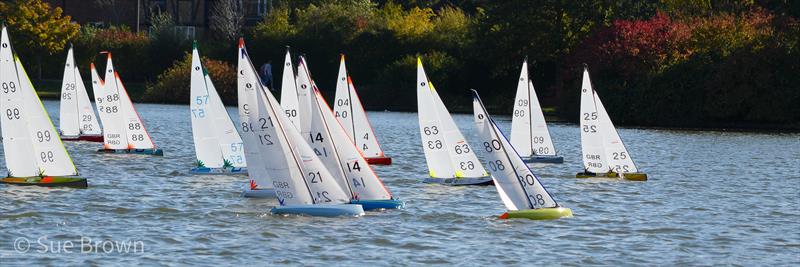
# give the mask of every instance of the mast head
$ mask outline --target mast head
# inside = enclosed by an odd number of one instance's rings
[[[192,46],[193,50],[196,50],[197,48],[197,40],[193,40]]]
[[[583,63],[584,70],[587,70],[588,68],[588,64],[587,63]]]
[[[238,48],[240,48],[240,49],[244,47],[244,41],[243,37],[240,37],[238,41]]]

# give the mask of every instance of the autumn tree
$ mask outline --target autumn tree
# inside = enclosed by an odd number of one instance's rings
[[[0,2],[0,19],[7,25],[17,52],[26,56],[34,56],[37,60],[38,77],[41,78],[41,60],[44,54],[51,55],[62,51],[70,40],[77,35],[80,27],[77,23],[73,23],[70,16],[62,16],[63,11],[60,7],[52,8],[49,4],[39,0],[17,0],[15,1]]]

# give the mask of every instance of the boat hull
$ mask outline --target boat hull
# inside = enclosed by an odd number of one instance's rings
[[[602,173],[582,172],[576,174],[576,178],[617,178],[618,174],[614,172]]]
[[[163,156],[163,150],[161,149],[99,149],[96,151],[101,153],[124,154],[139,154],[144,155]]]
[[[627,180],[636,181],[647,181],[648,178],[646,173],[624,173],[620,174],[615,172],[601,173],[582,172],[576,174],[576,178],[622,178]]]
[[[8,184],[22,186],[32,186],[55,187],[87,188],[88,186],[87,180],[84,178],[73,176],[48,176],[44,177],[8,177],[0,179],[0,183],[4,184]]]
[[[275,198],[276,196],[275,190],[273,188],[261,189],[249,189],[249,188],[242,191],[241,196],[247,198]]]
[[[529,157],[523,157],[523,162],[528,163],[546,163],[561,164],[565,161],[564,160],[562,156],[533,156]]]
[[[498,218],[502,219],[520,219],[543,220],[550,220],[574,216],[570,208],[557,207],[559,208],[548,208],[534,209],[514,211],[509,211],[505,213]]]
[[[96,142],[101,142],[105,141],[103,135],[81,135],[77,136],[61,136],[61,140],[64,141],[77,141]]]
[[[196,168],[192,168],[189,172],[196,175],[236,175],[240,174],[247,175],[248,173],[245,167],[241,168],[237,167],[215,168],[198,167]]]
[[[302,215],[322,217],[356,217],[365,215],[364,210],[361,205],[349,204],[318,204],[316,205],[288,205],[275,207],[271,209],[271,213],[277,215]]]
[[[349,203],[352,204],[362,205],[363,210],[367,211],[379,209],[399,209],[404,207],[404,202],[397,199],[388,199],[386,200],[354,200]]]
[[[369,157],[364,159],[368,162],[366,163],[368,163],[372,165],[391,165],[392,161],[392,158],[390,157]]]
[[[423,180],[423,183],[440,184],[444,185],[459,186],[466,186],[470,185],[477,186],[486,186],[494,184],[490,175],[485,177],[465,178],[434,178],[430,177]]]
[[[648,179],[647,174],[645,173],[624,173],[621,175],[623,179],[634,181],[647,181]]]

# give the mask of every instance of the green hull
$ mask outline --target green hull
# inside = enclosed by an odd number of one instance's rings
[[[44,177],[8,177],[0,179],[0,183],[7,184],[23,186],[33,186],[56,187],[88,188],[88,184],[86,178],[76,177],[69,177],[47,176]]]
[[[516,219],[514,218],[537,220],[549,220],[556,219],[573,216],[571,209],[562,207],[557,208],[546,208],[525,210],[513,211],[509,211],[500,216],[499,218],[504,219]]]

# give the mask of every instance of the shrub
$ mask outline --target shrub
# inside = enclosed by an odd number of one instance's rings
[[[183,59],[174,62],[173,66],[168,69],[158,76],[157,82],[153,85],[148,86],[144,98],[145,101],[164,103],[173,103],[184,104],[189,103],[190,97],[190,86],[191,54],[187,53]],[[217,91],[225,104],[236,104],[236,71],[234,66],[228,63],[203,57],[201,59],[204,67],[207,71],[212,80]]]
[[[141,81],[156,74],[158,70],[150,66],[150,57],[148,51],[150,40],[146,35],[132,32],[126,27],[111,27],[107,29],[101,29],[88,25],[83,27],[75,40],[76,58],[80,65],[88,69],[89,63],[94,62],[98,69],[104,69],[105,63],[105,56],[98,57],[100,51],[110,51],[114,56],[114,66],[120,73],[124,81],[134,80]]]

